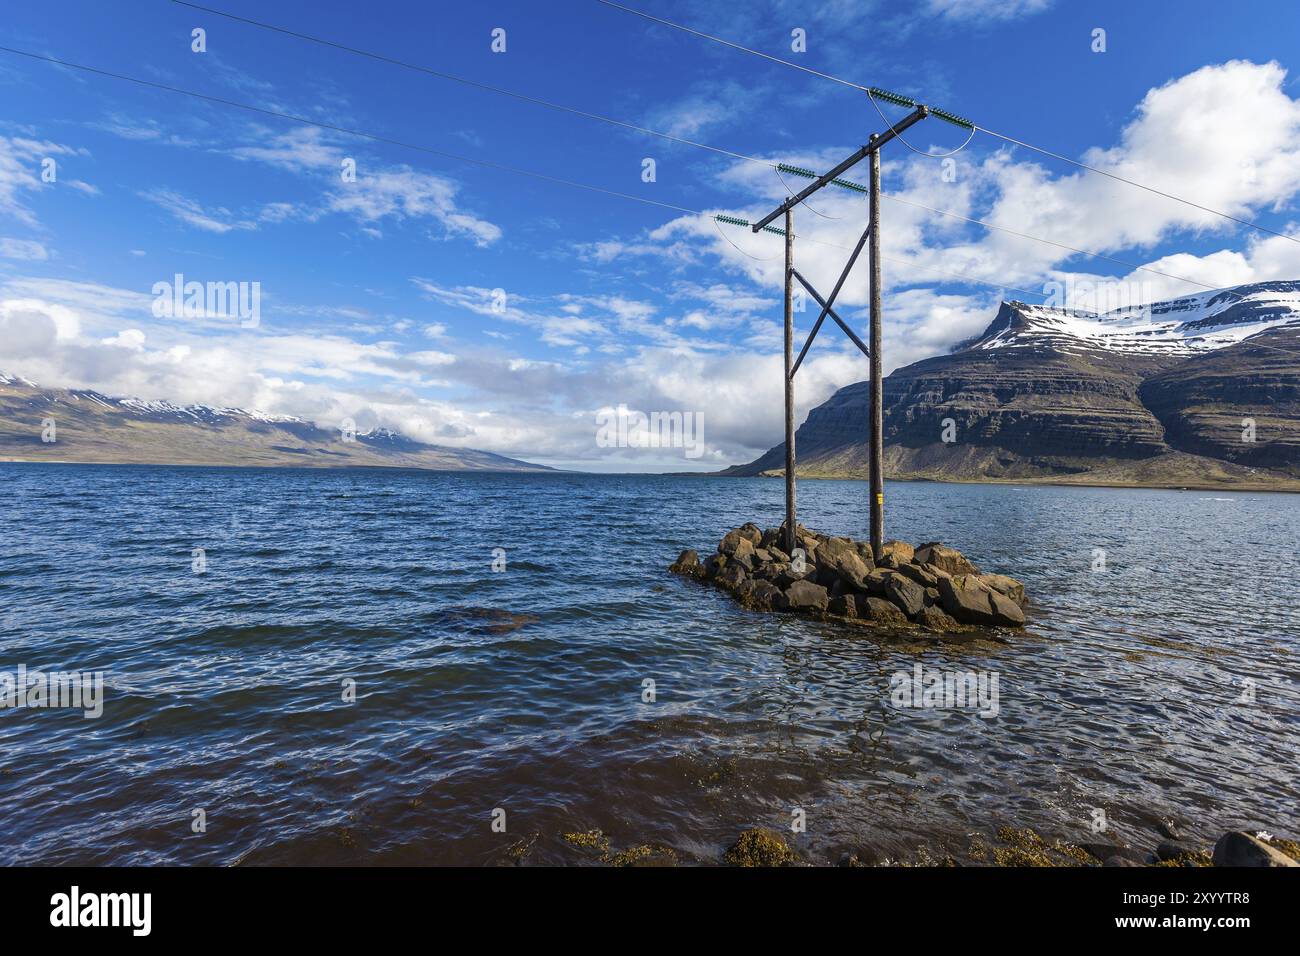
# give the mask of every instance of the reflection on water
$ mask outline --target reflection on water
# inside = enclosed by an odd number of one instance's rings
[[[1296,785],[1300,611],[1300,499],[1295,496],[929,484],[890,485],[889,536],[952,543],[987,569],[1022,577],[1035,603],[1029,630],[1007,640],[952,645],[887,643],[825,623],[746,612],[719,593],[665,573],[680,548],[708,546],[745,519],[774,526],[783,506],[779,481],[619,476],[534,476],[0,465],[10,506],[0,512],[0,666],[108,671],[107,701],[100,720],[60,711],[0,711],[0,844],[15,863],[539,863],[595,859],[562,835],[601,829],[613,848],[667,846],[682,861],[713,862],[744,827],[787,827],[794,807],[807,812],[807,832],[793,840],[808,859],[833,862],[847,849],[874,860],[958,851],[1006,822],[1067,839],[1089,839],[1093,809],[1104,808],[1117,837],[1151,847],[1159,819],[1173,820],[1191,842],[1209,843],[1228,827],[1300,832]],[[891,707],[889,676],[920,661],[928,668],[998,673],[999,714]],[[858,482],[802,482],[801,519],[815,528],[866,538],[866,487]],[[205,549],[207,573],[191,573],[193,548]],[[191,832],[194,810],[205,812],[207,833]],[[491,829],[494,809],[505,810],[506,833]],[[505,571],[493,572],[494,548],[505,548]],[[643,680],[655,681],[655,701],[643,702]],[[1106,571],[1094,572],[1095,549],[1105,550]]]

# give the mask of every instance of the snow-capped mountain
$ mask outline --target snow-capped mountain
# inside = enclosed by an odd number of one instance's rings
[[[1080,347],[1132,354],[1192,354],[1230,346],[1274,327],[1300,322],[1300,281],[1278,281],[1250,284],[1100,313],[1054,308],[1014,301],[1004,303],[993,323],[971,347],[979,350],[1044,346],[1066,349]]]
[[[895,370],[884,382],[885,467],[889,478],[1039,480],[1105,484],[1300,489],[1300,281],[1252,284],[1098,314],[1004,301],[984,334],[948,353]],[[868,382],[847,386],[809,413],[794,442],[804,474],[862,477],[867,473]],[[771,474],[783,468],[784,446],[777,446],[754,462],[727,471],[737,475]]]

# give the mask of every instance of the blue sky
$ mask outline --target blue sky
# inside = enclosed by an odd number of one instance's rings
[[[291,414],[332,425],[347,417],[421,438],[589,470],[707,470],[750,459],[780,440],[780,238],[717,225],[707,217],[502,172],[0,53],[0,369],[47,384]],[[629,5],[856,82],[895,90],[972,118],[979,125],[1101,166],[1279,231],[1294,231],[1300,175],[1300,12],[1290,1],[1069,3],[1058,0],[932,0],[916,3],[768,0],[730,5],[636,0]],[[690,209],[756,218],[786,195],[771,167],[665,141],[306,42],[163,0],[56,0],[7,8],[1,45]],[[1088,279],[1117,278],[1142,297],[1161,298],[1259,279],[1300,277],[1300,247],[979,134],[947,164],[894,142],[885,153],[884,190],[890,195],[1195,280],[1188,284],[1010,236],[894,201],[883,204],[887,370],[943,351],[987,325],[999,301],[1067,282],[1086,307]],[[211,0],[212,7],[755,157],[825,168],[884,125],[862,92],[659,26],[593,1],[455,3]],[[797,265],[827,291],[865,221],[865,201],[830,189],[796,212]],[[637,410],[702,413],[706,454],[688,460],[680,450],[600,447],[596,413],[621,404]],[[152,289],[180,272],[188,281],[260,283],[260,322],[253,329],[219,316],[157,317]],[[866,375],[865,363],[838,334],[820,337],[798,380],[799,414]],[[928,119],[907,137],[918,151],[946,152],[962,145],[962,130]],[[865,268],[845,286],[842,314],[865,329]],[[807,52],[791,51],[793,29],[806,31]],[[206,30],[206,52],[191,50],[193,28]],[[495,28],[505,29],[505,53],[490,49]],[[355,184],[339,175],[345,159],[356,160]],[[45,159],[57,163],[54,183],[40,178]],[[655,160],[655,182],[642,181],[645,159]],[[1093,52],[1095,29],[1105,30],[1105,52]]]

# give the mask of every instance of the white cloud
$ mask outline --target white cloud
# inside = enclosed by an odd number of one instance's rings
[[[55,183],[42,182],[43,165],[47,159],[54,162],[53,170],[58,181],[59,164],[63,157],[85,155],[85,151],[49,141],[20,137],[0,136],[0,214],[29,227],[38,228],[39,223],[35,213],[25,204],[25,195],[55,188]]]
[[[385,220],[430,219],[440,224],[448,238],[467,238],[482,248],[501,239],[501,227],[461,209],[457,200],[459,185],[449,178],[403,165],[385,166],[373,163],[328,141],[320,129],[305,128],[279,134],[262,133],[263,145],[236,148],[230,151],[236,158],[263,163],[296,173],[312,176],[328,187],[318,205],[300,208],[281,202],[266,204],[262,216],[271,222],[296,217],[314,220],[326,212],[347,214],[361,223],[364,235],[378,239],[383,235],[377,224]],[[343,182],[341,171],[347,158],[356,162],[356,182]]]
[[[41,243],[31,240],[0,237],[0,258],[4,258],[27,261],[44,261],[49,259],[49,252]]]
[[[215,207],[210,210],[205,209],[201,204],[171,189],[159,188],[139,194],[143,198],[154,203],[169,213],[178,220],[203,231],[222,234],[235,230],[251,230],[256,228],[256,223],[246,220],[233,218],[232,213],[223,207]]]
[[[1051,5],[1052,0],[926,0],[926,12],[932,15],[959,21],[984,20],[1006,20],[1034,14],[1044,11]]]

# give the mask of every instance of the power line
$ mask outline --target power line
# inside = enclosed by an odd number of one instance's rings
[[[242,23],[374,60],[555,110],[590,119],[776,169],[779,177],[783,171],[815,179],[812,171],[782,163],[777,163],[716,146],[699,142],[585,110],[484,83],[439,70],[262,21],[233,14],[187,0],[170,0],[170,2]],[[1211,285],[1135,264],[1115,257],[1092,252],[1047,239],[885,194],[883,198],[925,209],[931,212],[1057,247],[1075,253],[1119,264],[1129,269],[1143,271],[1208,289],[1217,288]],[[876,101],[877,95],[898,105],[916,105],[910,98],[872,88],[856,87],[865,91],[883,120],[890,125]],[[682,27],[688,32],[733,46],[799,69],[803,67],[700,32]],[[849,180],[837,179],[833,183],[864,195],[867,187]],[[616,3],[607,4],[653,21],[675,25]],[[905,142],[908,148],[922,155],[938,158],[942,156],[921,151]],[[969,135],[965,143],[945,156],[960,151],[970,140]],[[814,213],[825,218],[835,219],[808,207]],[[966,122],[973,134],[976,127]]]
[[[289,113],[244,103],[93,67],[45,55],[0,45],[0,51],[100,76],[124,81],[150,88],[310,126],[421,152],[456,161],[628,200],[691,215],[709,216],[703,211],[647,198],[492,161],[465,156],[353,128],[330,124]],[[936,268],[931,271],[970,282],[1035,295],[1047,295]],[[807,236],[799,236],[806,241],[848,251],[848,247]],[[908,264],[906,260],[892,259],[897,262]]]
[[[608,0],[597,0],[597,2],[659,24],[667,26],[786,66],[813,75],[826,79],[866,93],[868,88],[832,75],[815,70],[793,62],[779,58],[725,39],[690,28]]]
[[[557,177],[492,161],[469,157],[360,130],[326,123],[297,115],[244,103],[67,61],[0,45],[1,51],[73,69],[129,82],[151,88],[291,121],[298,123],[417,151],[457,161],[622,198],[681,212],[696,214],[697,211],[663,202]]]
[[[1287,239],[1300,245],[1300,238],[1283,233],[1139,182],[989,129],[972,124],[973,128],[994,137],[1129,185],[1184,204],[1273,236]],[[833,75],[810,69],[799,64],[758,51],[726,39],[708,34],[662,18],[656,17],[609,0],[595,0],[599,3],[678,30],[699,37],[723,44],[727,46],[870,94],[874,90]]]
[[[253,19],[233,14],[186,0],[170,0],[170,2],[242,23],[417,72],[558,111],[575,115],[743,160],[758,162],[764,161],[729,150],[588,111],[475,80],[309,34]]]

